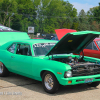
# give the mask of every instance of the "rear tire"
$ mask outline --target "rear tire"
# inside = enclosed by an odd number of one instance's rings
[[[91,87],[97,87],[98,86],[100,82],[94,82],[86,84]]]
[[[43,74],[42,79],[42,84],[44,89],[47,93],[51,93],[51,94],[55,93],[58,89],[59,87],[59,83],[54,74],[48,71],[47,71]]]
[[[5,77],[9,75],[9,71],[8,70],[2,62],[0,62],[0,77]]]

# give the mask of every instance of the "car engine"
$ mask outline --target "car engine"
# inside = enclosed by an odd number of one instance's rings
[[[68,64],[69,65],[70,65],[72,69],[73,77],[78,76],[84,76],[91,75],[100,74],[100,64],[96,63],[98,62],[92,63],[94,62],[88,62],[84,60],[83,59],[82,57],[78,58],[77,57],[73,58],[70,56],[66,57],[68,58],[53,58],[53,60]]]

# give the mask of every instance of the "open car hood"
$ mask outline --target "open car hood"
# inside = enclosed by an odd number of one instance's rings
[[[100,32],[92,31],[80,31],[78,32],[68,33],[63,37],[61,38],[59,42],[57,42],[57,43],[46,55],[46,56],[55,54],[59,54],[74,53],[79,54],[89,43],[93,41],[94,38],[98,37],[99,34],[100,36]]]
[[[76,30],[70,29],[56,29],[55,31],[57,35],[59,41],[64,35],[66,35],[67,33],[78,32]]]

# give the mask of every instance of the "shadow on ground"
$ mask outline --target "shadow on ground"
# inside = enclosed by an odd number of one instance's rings
[[[59,95],[72,93],[81,92],[95,89],[99,89],[97,88],[88,87],[86,84],[77,85],[67,86],[60,86],[59,91],[58,89],[57,93],[53,94],[49,94],[44,91],[42,85],[42,83],[38,81],[25,77],[15,74],[11,73],[8,77],[0,77],[0,80],[4,81],[0,83],[0,89],[4,88],[8,88],[20,86],[28,89],[34,91],[39,92],[43,94],[52,95],[54,96]]]

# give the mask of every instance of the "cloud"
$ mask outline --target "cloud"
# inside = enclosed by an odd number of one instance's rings
[[[72,3],[75,8],[76,8],[78,13],[79,13],[83,8],[86,13],[90,8],[93,8],[93,5],[89,5],[88,3],[83,4],[75,2]]]

